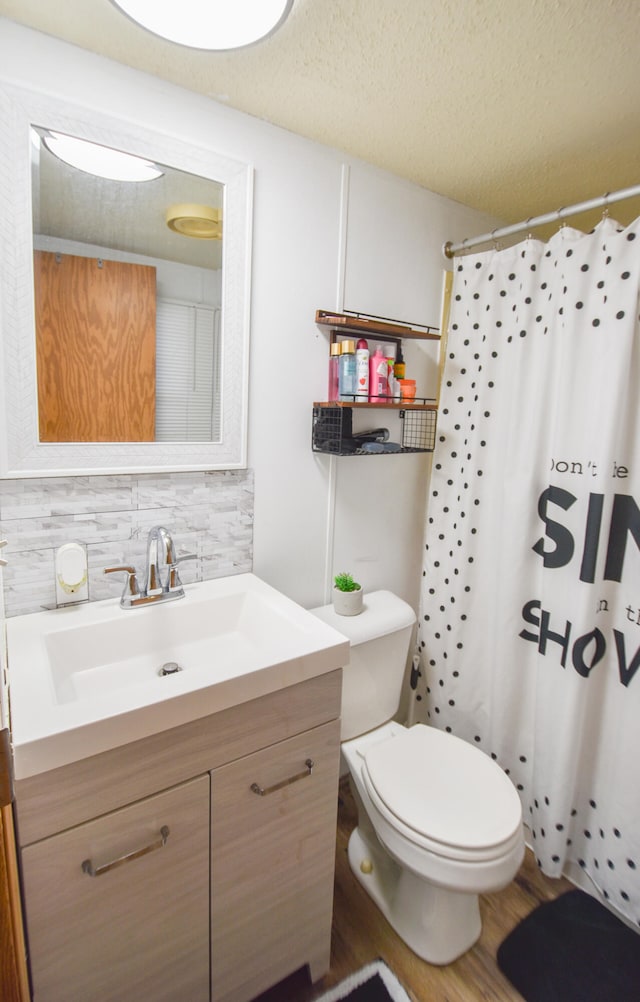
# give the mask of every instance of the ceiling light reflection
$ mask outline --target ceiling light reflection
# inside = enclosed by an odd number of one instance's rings
[[[51,153],[69,165],[92,175],[112,180],[132,182],[141,182],[155,179],[163,174],[156,164],[142,158],[106,147],[89,141],[50,131],[42,135],[42,142]]]

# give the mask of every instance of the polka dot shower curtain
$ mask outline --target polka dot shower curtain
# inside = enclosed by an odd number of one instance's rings
[[[639,432],[640,348],[639,337],[640,221],[625,229],[606,217],[590,235],[565,226],[546,244],[530,238],[518,246],[455,258],[449,336],[428,513],[419,632],[420,670],[414,672],[414,717],[463,737],[493,757],[507,771],[520,793],[529,839],[544,872],[554,877],[578,867],[607,900],[631,921],[640,924],[640,436]]]

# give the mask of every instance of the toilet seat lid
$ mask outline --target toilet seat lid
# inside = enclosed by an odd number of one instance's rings
[[[481,750],[450,734],[419,724],[367,749],[364,755],[364,767],[373,787],[386,808],[408,828],[444,846],[469,849],[485,849],[505,843],[521,825],[522,816],[520,800],[514,786],[500,767]]]

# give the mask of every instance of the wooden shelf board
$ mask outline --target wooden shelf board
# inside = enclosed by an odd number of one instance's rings
[[[404,410],[429,411],[437,411],[437,405],[435,401],[427,403],[412,403],[408,401],[394,401],[382,403],[370,402],[358,402],[336,401],[329,402],[324,401],[320,402],[314,402],[313,406],[319,408],[333,408],[337,407],[342,408],[369,409]]]
[[[436,329],[427,326],[423,329],[418,329],[391,322],[338,313],[318,309],[316,313],[316,323],[328,327],[337,332],[356,332],[369,337],[389,338],[393,339],[440,340],[440,334]]]

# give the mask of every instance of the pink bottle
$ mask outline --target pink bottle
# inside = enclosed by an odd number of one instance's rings
[[[369,402],[379,403],[383,403],[387,402],[388,388],[388,364],[387,359],[383,352],[381,345],[377,345],[375,353],[370,358]]]
[[[333,402],[339,400],[339,363],[341,351],[341,342],[335,342],[330,345],[328,385],[328,401]]]

